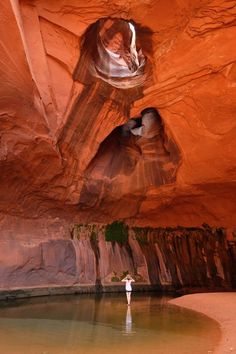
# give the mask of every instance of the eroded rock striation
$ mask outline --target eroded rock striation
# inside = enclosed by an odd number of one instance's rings
[[[45,284],[49,282],[70,283],[77,279],[77,254],[70,238],[71,225],[78,223],[108,223],[121,218],[130,225],[157,227],[197,227],[205,223],[217,227],[225,227],[230,241],[234,232],[236,212],[236,135],[235,116],[236,88],[236,60],[235,41],[236,1],[205,0],[115,1],[41,0],[6,0],[2,5],[0,17],[1,38],[0,99],[0,209],[2,269],[8,269],[2,276],[2,285]],[[55,257],[53,247],[64,262],[58,264],[55,271],[46,265],[49,258]],[[150,107],[155,109],[157,120],[140,113]],[[28,268],[18,272],[25,261]],[[95,251],[88,244],[87,253]],[[152,248],[150,259],[157,252]]]
[[[1,258],[0,288],[17,287],[64,285],[96,285],[100,291],[103,286],[118,284],[128,272],[133,274],[137,285],[142,284],[156,285],[156,289],[163,290],[210,289],[224,289],[228,290],[236,286],[235,268],[236,262],[236,241],[227,241],[225,229],[212,229],[207,225],[201,228],[143,228],[137,227],[127,228],[127,235],[122,236],[114,230],[111,235],[107,234],[107,225],[86,225],[78,224],[71,229],[71,240],[60,240],[42,241],[35,244],[20,241],[16,244],[15,240],[3,243],[1,247],[3,254]],[[8,258],[11,251],[12,258]]]

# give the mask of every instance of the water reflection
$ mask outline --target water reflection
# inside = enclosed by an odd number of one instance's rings
[[[204,354],[208,351],[213,350],[219,338],[219,329],[215,322],[210,320],[206,317],[184,309],[167,304],[168,298],[148,295],[141,295],[134,293],[131,306],[127,306],[124,294],[99,296],[65,296],[24,300],[14,302],[0,303],[0,354],[7,354],[109,354],[120,354],[124,352],[128,354],[160,353],[165,354]]]
[[[132,321],[131,306],[127,306],[126,316],[125,321],[125,334],[128,335],[133,334],[136,332],[132,330]]]

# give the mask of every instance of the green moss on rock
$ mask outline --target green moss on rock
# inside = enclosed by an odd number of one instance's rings
[[[120,278],[116,276],[114,276],[111,278],[111,282],[120,282]]]
[[[127,242],[128,240],[128,226],[123,223],[124,222],[118,221],[116,221],[111,224],[107,225],[105,229],[105,240],[108,241],[119,242],[117,243],[123,244]]]
[[[105,239],[106,241],[110,241],[117,242],[122,244],[128,242],[128,226],[126,225],[121,221],[114,221],[113,223],[106,226],[105,231]]]

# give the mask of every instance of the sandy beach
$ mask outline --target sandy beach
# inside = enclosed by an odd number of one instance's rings
[[[216,354],[236,353],[236,292],[225,292],[220,293],[203,293],[186,295],[169,301],[173,304],[200,312],[212,318],[218,322],[220,326],[222,333],[222,337],[219,345],[213,353]]]

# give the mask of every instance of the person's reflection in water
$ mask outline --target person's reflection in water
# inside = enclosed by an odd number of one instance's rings
[[[128,334],[132,333],[132,321],[131,308],[129,305],[127,308],[126,316],[125,329],[125,333]]]

